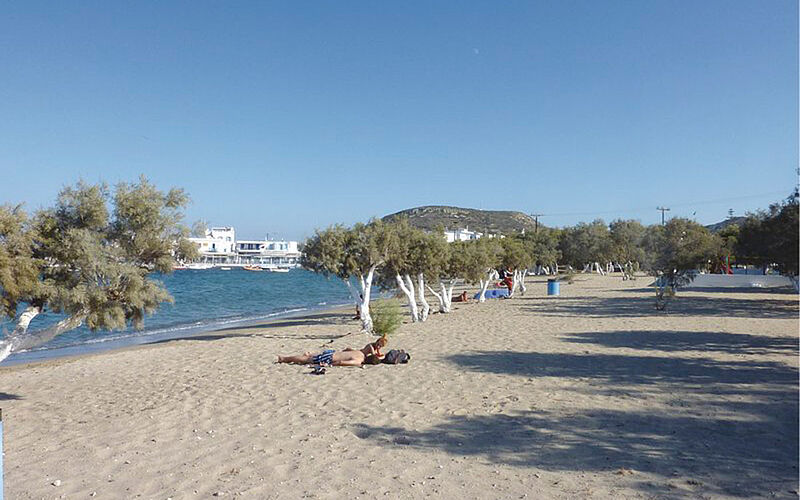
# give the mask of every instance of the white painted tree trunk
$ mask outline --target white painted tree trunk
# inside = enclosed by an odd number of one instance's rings
[[[31,321],[38,315],[42,312],[40,308],[35,306],[28,306],[20,315],[15,328],[10,337],[16,337],[25,333],[27,330]]]
[[[449,313],[452,308],[452,297],[453,289],[457,280],[451,278],[449,287],[445,287],[444,283],[441,284],[446,310],[443,312]]]
[[[403,278],[400,274],[396,274],[396,281],[399,287],[406,296],[408,301],[412,322],[417,322],[419,319],[418,307],[416,302],[413,283],[411,280],[409,275],[405,275],[406,279],[405,282]]]
[[[7,338],[0,342],[0,362],[12,353],[32,348],[43,344],[63,333],[79,327],[86,318],[85,314],[71,316],[62,320],[49,328],[31,333],[27,333],[28,326],[33,318],[41,312],[41,309],[37,308],[35,314],[30,307],[23,312],[23,314],[28,313],[25,319],[24,328],[20,328],[19,323],[12,334]],[[17,336],[16,332],[21,332]],[[24,320],[21,316],[20,321]]]
[[[366,278],[360,276],[360,280],[362,285],[362,295],[363,299],[360,307],[362,327],[362,331],[371,334],[373,331],[373,322],[370,314],[369,307],[371,296],[371,287],[375,271],[380,264],[374,264],[369,270]]]
[[[499,278],[499,275],[496,270],[492,269],[488,273],[486,281],[480,279],[480,287],[479,302],[485,302],[486,298],[485,299],[485,294],[491,281]]]
[[[527,276],[528,270],[527,268],[521,271],[519,281],[520,293],[524,296],[527,290],[525,284],[525,277]]]
[[[452,306],[452,293],[456,280],[450,280],[450,284],[449,288],[444,284],[446,283],[440,281],[441,293],[437,292],[429,286],[425,287],[439,300],[439,313],[450,313]]]
[[[425,294],[425,289],[424,274],[419,272],[418,277],[418,283],[417,290],[420,303],[422,306],[422,310],[419,314],[419,319],[423,322],[427,320],[430,310],[430,306],[426,299]]]
[[[361,329],[362,333],[372,334],[373,328],[373,324],[369,309],[369,305],[371,294],[371,285],[374,277],[374,273],[378,265],[377,263],[370,268],[366,277],[359,275],[358,278],[360,290],[360,296],[356,291],[349,278],[343,280],[347,287],[355,304],[358,309],[361,322]]]
[[[427,286],[427,288],[437,299],[439,303],[439,312],[442,313],[446,313],[444,301],[444,289],[442,293],[438,293],[433,289],[429,286]],[[442,287],[444,288],[443,284]]]
[[[342,280],[346,285],[353,301],[359,313],[359,318],[361,317],[362,297],[359,297],[358,293],[355,288],[352,284],[349,278]]]

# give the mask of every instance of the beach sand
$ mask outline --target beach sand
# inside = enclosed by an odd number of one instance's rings
[[[657,311],[647,277],[625,283],[618,277],[580,275],[575,283],[561,285],[561,297],[547,297],[543,279],[530,283],[525,297],[455,305],[452,314],[433,314],[426,323],[404,324],[392,338],[388,348],[402,348],[413,355],[409,365],[329,368],[324,376],[311,375],[308,366],[274,364],[275,356],[325,348],[362,347],[366,341],[348,309],[100,354],[0,369],[0,404],[3,410],[6,496],[12,499],[69,498],[401,498],[798,498],[798,295],[771,291],[682,291],[666,313]]]

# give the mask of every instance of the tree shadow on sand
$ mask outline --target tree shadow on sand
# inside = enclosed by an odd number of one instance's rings
[[[591,296],[548,298],[532,298],[522,307],[523,311],[532,312],[540,316],[624,317],[671,316],[704,316],[783,319],[794,319],[798,317],[798,303],[796,297],[783,299],[761,298],[754,300],[693,294],[693,295],[679,293],[670,303],[667,311],[659,311],[655,309],[655,297],[603,297]]]
[[[772,422],[701,418],[609,410],[601,410],[567,416],[532,411],[490,415],[452,416],[425,431],[363,424],[355,426],[354,433],[361,438],[386,447],[406,446],[440,450],[456,456],[480,456],[489,462],[554,471],[582,471],[613,472],[625,469],[662,475],[666,484],[639,483],[638,487],[652,494],[662,493],[670,480],[685,482],[690,479],[701,484],[697,493],[721,493],[726,495],[748,497],[765,495],[769,489],[780,488],[784,493],[796,487],[797,463],[797,435],[777,433]]]
[[[790,354],[798,351],[799,343],[797,337],[786,337],[715,332],[671,331],[605,331],[571,334],[564,340],[568,342],[592,344],[613,348],[626,348],[669,352],[684,351],[723,352],[733,354],[772,354],[779,353]]]
[[[576,354],[498,351],[484,351],[470,354],[449,355],[448,360],[464,368],[475,371],[531,377],[539,376],[589,378],[611,384],[650,384],[669,383],[692,384],[749,384],[762,383],[785,386],[797,386],[798,370],[777,362],[731,361],[717,361],[705,358],[684,358],[603,354]]]
[[[675,410],[626,411],[607,408],[570,412],[519,411],[485,415],[452,416],[424,430],[358,425],[354,430],[357,436],[385,446],[407,446],[441,450],[457,456],[477,455],[491,462],[556,471],[617,471],[621,468],[660,474],[663,483],[639,482],[637,487],[654,496],[677,495],[667,488],[671,481],[690,479],[696,485],[691,495],[718,494],[743,497],[781,495],[797,489],[798,459],[798,370],[780,363],[745,361],[718,361],[706,358],[676,358],[598,354],[588,355],[553,353],[489,351],[452,355],[446,359],[463,369],[528,378],[541,377],[564,377],[583,381],[567,390],[582,391],[595,398],[616,391],[642,398],[656,390],[671,395],[662,402]]]

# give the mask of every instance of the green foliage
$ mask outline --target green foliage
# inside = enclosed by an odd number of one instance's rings
[[[737,262],[766,266],[773,264],[777,264],[780,271],[785,274],[798,275],[798,248],[800,244],[798,229],[800,222],[798,215],[798,198],[796,193],[780,203],[772,204],[767,211],[761,211],[754,214],[749,214],[740,229],[735,246]]]
[[[468,283],[475,284],[481,280],[486,279],[487,273],[490,269],[497,268],[500,264],[500,257],[502,249],[496,239],[482,238],[481,239],[451,243],[451,256],[452,262],[449,264],[454,272]]]
[[[119,184],[112,198],[105,184],[89,185],[82,182],[62,190],[54,206],[37,212],[33,218],[27,218],[20,208],[0,207],[0,293],[3,315],[13,319],[19,303],[83,319],[90,328],[122,328],[129,322],[139,328],[145,315],[154,312],[160,303],[172,300],[161,284],[147,276],[153,271],[170,272],[176,255],[185,250],[190,255],[195,248],[185,240],[186,230],[180,224],[181,210],[189,200],[182,190],[174,189],[162,194],[143,177],[137,184]]]
[[[561,231],[543,227],[539,227],[538,231],[528,232],[523,236],[523,241],[529,246],[534,265],[536,264],[550,266],[555,266],[562,256],[561,252],[558,247]]]
[[[602,220],[598,219],[589,224],[582,223],[566,228],[562,231],[559,246],[564,261],[574,267],[579,268],[590,262],[609,262],[613,256],[613,243],[609,233],[608,227]]]
[[[206,232],[208,229],[208,222],[204,220],[196,220],[192,225],[190,233],[192,237],[202,238],[206,236]]]
[[[664,292],[672,293],[676,288],[687,284],[693,279],[699,269],[705,269],[720,253],[721,240],[704,227],[692,221],[682,218],[673,218],[665,226],[651,226],[647,229],[644,239],[645,250],[648,255],[648,266],[646,270],[655,275],[659,276],[657,287],[657,306],[664,298]]]
[[[500,244],[501,252],[499,256],[500,264],[503,268],[520,270],[532,267],[534,260],[532,245],[527,244],[528,241],[518,236],[513,236],[500,239]]]
[[[645,259],[644,249],[642,247],[642,243],[646,230],[642,224],[634,220],[623,220],[619,219],[612,222],[609,226],[610,230],[609,234],[611,239],[611,259],[619,263],[632,262],[643,262]]]
[[[396,331],[402,322],[402,311],[398,302],[392,298],[378,301],[372,306],[371,311],[373,322],[373,332],[377,335],[390,335]]]
[[[33,256],[35,233],[27,216],[20,206],[14,207],[5,205],[0,207],[0,316],[13,318],[16,313],[18,304],[27,300],[38,293],[41,286],[39,271],[44,262]]]
[[[652,272],[662,271],[666,276],[675,271],[685,271],[705,268],[709,262],[718,254],[721,242],[705,227],[687,219],[681,218],[673,218],[663,226],[650,226],[645,242],[648,252],[653,256],[648,269]]]

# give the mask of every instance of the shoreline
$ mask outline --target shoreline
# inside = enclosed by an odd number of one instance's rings
[[[348,308],[349,304],[333,304],[321,306],[312,306],[299,311],[289,311],[275,314],[266,318],[237,320],[229,324],[219,325],[202,325],[195,328],[189,327],[183,330],[140,335],[133,334],[125,337],[75,345],[45,349],[37,349],[13,354],[0,363],[0,370],[76,358],[100,355],[106,353],[159,344],[170,341],[189,340],[218,332],[234,331],[259,326],[266,328],[270,325],[291,319],[304,319],[314,317],[315,315],[343,311]]]

